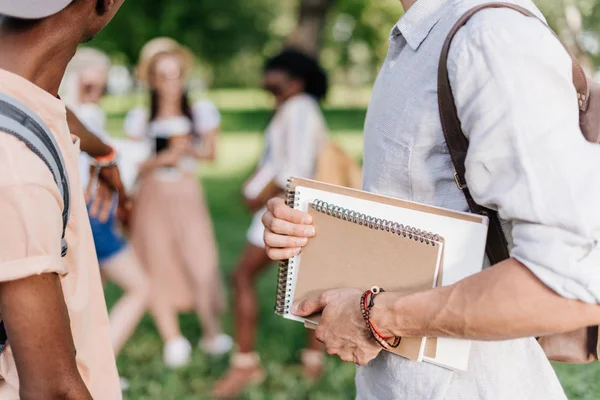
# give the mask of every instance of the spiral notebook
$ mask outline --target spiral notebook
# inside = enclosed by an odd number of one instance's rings
[[[453,283],[480,270],[483,262],[488,220],[482,216],[459,212],[391,198],[304,179],[292,178],[287,190],[288,205],[312,214],[317,233],[300,255],[280,264],[276,312],[288,319],[304,322],[308,328],[318,323],[318,316],[303,319],[290,314],[291,303],[332,288],[349,287],[365,290],[375,284],[389,291],[413,292]],[[428,362],[456,370],[466,370],[470,348],[470,341],[441,338],[403,338],[399,347],[394,352],[411,360]]]

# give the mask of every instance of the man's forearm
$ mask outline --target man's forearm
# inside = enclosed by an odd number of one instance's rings
[[[450,286],[404,296],[397,293],[384,293],[377,297],[372,314],[374,324],[385,335],[408,336],[451,337],[481,340],[500,340],[571,331],[582,327],[600,324],[600,306],[563,298],[548,288],[524,266],[514,259],[510,259]]]
[[[112,148],[106,144],[100,139],[86,128],[72,112],[67,108],[67,117],[69,128],[71,133],[79,137],[81,150],[92,157],[102,157],[111,154]]]

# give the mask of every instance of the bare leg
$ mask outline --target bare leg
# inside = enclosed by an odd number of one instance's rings
[[[105,277],[119,286],[124,292],[123,296],[119,300],[112,309],[109,316],[110,322],[111,338],[115,355],[119,354],[123,346],[133,333],[148,306],[149,288],[149,282],[137,259],[135,254],[129,247],[103,265],[102,272]]]
[[[208,213],[202,207],[201,211],[204,218],[198,218],[194,220],[195,226],[189,227],[180,244],[180,252],[190,280],[193,287],[195,307],[198,317],[202,324],[204,339],[209,340],[214,338],[223,332],[220,319],[224,301],[224,296],[218,263],[217,247]]]
[[[266,269],[270,265],[270,260],[266,254],[265,249],[255,246],[248,243],[233,274],[234,298],[234,317],[236,341],[239,347],[239,352],[244,353],[253,351],[254,345],[258,313],[258,304],[255,286],[255,280],[258,274]]]
[[[212,393],[215,397],[225,399],[235,398],[249,385],[260,383],[265,378],[265,373],[261,365],[259,356],[253,352],[258,314],[258,304],[256,292],[254,285],[257,275],[268,267],[270,262],[264,249],[248,243],[235,270],[232,278],[234,289],[234,319],[236,339],[239,347],[238,352],[233,355],[230,361],[230,368],[223,378],[215,383]]]
[[[217,339],[223,332],[220,319],[221,312],[224,307],[224,296],[218,261],[218,251],[211,218],[201,186],[193,176],[183,178],[178,198],[174,200],[174,205],[186,211],[178,216],[172,222],[177,239],[177,256],[182,262],[189,283],[193,289],[194,300],[196,312],[202,324],[203,332],[203,341],[210,342]]]
[[[171,304],[161,301],[161,297],[152,295],[154,296],[150,296],[150,309],[154,319],[158,331],[164,343],[167,343],[168,341],[182,336],[179,325],[178,316],[177,312],[173,308]],[[153,294],[154,290],[152,290]]]

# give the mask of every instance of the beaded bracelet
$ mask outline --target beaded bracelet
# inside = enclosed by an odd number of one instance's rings
[[[399,346],[401,338],[393,336],[391,337],[385,337],[379,333],[379,332],[375,327],[370,317],[370,312],[374,305],[374,298],[379,294],[385,291],[377,286],[373,286],[370,290],[365,291],[361,297],[360,303],[361,311],[367,327],[373,337],[381,347],[387,350],[390,350]],[[393,339],[393,342],[388,342]]]
[[[101,169],[102,168],[109,168],[114,166],[117,165],[118,155],[115,149],[111,147],[111,150],[108,155],[97,157],[92,158],[92,164],[96,167]]]

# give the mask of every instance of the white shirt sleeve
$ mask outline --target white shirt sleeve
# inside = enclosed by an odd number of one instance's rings
[[[148,134],[149,124],[149,113],[145,108],[141,107],[137,107],[129,111],[125,118],[124,125],[124,131],[127,136],[132,139],[136,140],[140,140],[146,138]]]
[[[80,106],[76,110],[76,115],[83,124],[96,136],[105,142],[110,142],[110,135],[106,131],[106,115],[103,109],[99,105],[93,104],[85,104]]]
[[[577,97],[572,81],[571,61],[561,45],[543,23],[509,10],[488,10],[480,13],[459,32],[452,45],[448,67],[459,118],[470,142],[466,163],[466,181],[473,197],[478,203],[498,210],[501,217],[513,222],[513,246],[511,255],[525,265],[546,285],[562,296],[592,303],[600,303],[600,213],[596,210],[600,201],[600,187],[598,176],[600,169],[600,146],[585,141],[579,128]]]
[[[313,173],[317,155],[319,134],[323,130],[318,113],[320,109],[308,98],[301,96],[288,101],[281,110],[281,115],[277,116],[278,120],[272,127],[277,130],[272,133],[275,143],[273,151],[274,155],[276,175],[275,180],[279,187],[286,187],[288,179],[293,176],[311,178]]]
[[[208,100],[200,100],[193,105],[192,110],[194,117],[194,127],[195,131],[202,135],[219,128],[221,124],[221,116],[217,108],[214,103]]]

